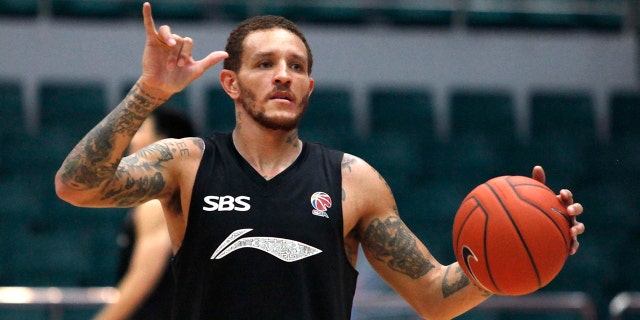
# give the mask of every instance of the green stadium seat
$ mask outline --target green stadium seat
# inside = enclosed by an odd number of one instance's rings
[[[0,16],[23,17],[35,17],[38,13],[39,0],[0,0]]]
[[[80,286],[87,285],[87,279],[92,272],[88,257],[90,253],[89,236],[66,230],[37,233],[31,232],[16,233],[12,236],[14,240],[14,249],[5,257],[12,262],[14,285],[29,286]]]
[[[187,87],[184,90],[174,94],[171,98],[164,103],[163,108],[167,107],[178,110],[182,112],[189,112],[191,105],[188,95],[191,88]],[[121,92],[121,97],[124,98],[135,84],[137,80],[130,80],[125,83],[122,87]]]
[[[339,88],[315,87],[309,102],[309,105],[300,125],[299,134],[302,140],[320,142],[330,147],[342,150],[350,148],[357,140],[353,113],[350,92],[345,89]]]
[[[156,0],[151,2],[154,19],[170,20],[197,21],[207,17],[209,11],[208,8],[210,2],[199,0]],[[141,12],[144,1],[130,1],[124,0],[125,8],[125,13],[130,16],[136,17],[140,17],[142,16]]]
[[[215,10],[215,11],[219,13],[222,19],[233,21],[241,21],[247,18],[254,12],[256,12],[250,3],[252,0],[237,0],[235,1],[222,1]]]
[[[515,28],[538,29],[546,30],[551,29],[582,29],[600,31],[620,31],[623,26],[623,3],[619,0],[587,0],[580,3],[568,1],[512,1],[490,0],[470,0],[469,9],[466,14],[467,24],[471,27],[487,27],[491,28],[498,27]]]
[[[205,135],[215,131],[218,132],[227,132],[232,131],[235,126],[235,107],[233,101],[221,87],[217,86],[212,86],[206,89],[206,103],[205,110],[206,116]]]
[[[123,18],[127,16],[126,0],[51,0],[51,7],[52,13],[55,17],[78,18]],[[141,11],[141,3],[138,11]]]
[[[389,88],[379,87],[370,89],[369,97],[370,133],[359,144],[356,154],[373,165],[387,180],[394,190],[401,190],[411,184],[418,183],[423,179],[426,172],[440,170],[434,167],[435,163],[425,164],[424,154],[433,155],[439,154],[435,124],[435,118],[431,92],[423,88]]]
[[[620,142],[627,139],[633,141],[638,142],[640,138],[640,91],[627,90],[627,91],[620,90],[612,93],[609,102],[609,107],[611,119],[611,137],[613,143]]]
[[[459,89],[452,92],[449,101],[451,120],[451,138],[448,144],[451,178],[465,180],[479,184],[495,176],[507,174],[513,174],[514,166],[510,157],[518,146],[516,127],[515,107],[511,93],[505,90],[489,89]]]
[[[4,175],[19,169],[20,164],[14,161],[16,155],[13,151],[19,141],[15,139],[22,139],[26,134],[25,124],[26,126],[25,115],[23,108],[23,93],[20,84],[14,81],[0,80],[0,105],[2,108],[2,115],[0,118],[0,142],[5,148],[4,154],[0,159],[0,175]]]
[[[534,91],[530,97],[531,129],[531,136],[532,140],[553,138],[558,139],[566,139],[570,142],[578,144],[590,144],[596,142],[595,115],[594,103],[590,93],[581,91]]]
[[[25,119],[25,110],[23,109],[24,99],[21,85],[18,82],[9,80],[0,80],[0,106],[2,106],[2,117],[0,117],[0,137],[4,136],[5,134],[18,132],[22,133],[26,132],[25,127],[26,124]]]
[[[366,22],[368,15],[366,8],[357,0],[311,0],[309,1],[271,1],[262,5],[261,9],[263,14],[268,14],[281,15],[297,22],[356,24]]]
[[[640,126],[638,122],[640,118],[640,92],[632,90],[619,90],[612,93],[609,100],[610,124],[610,139],[606,145],[597,145],[589,150],[587,159],[589,167],[589,176],[593,178],[597,177],[608,180],[622,182],[630,188],[635,188],[640,181]]]
[[[377,10],[388,21],[395,25],[402,26],[432,26],[437,27],[439,26],[446,27],[451,25],[454,13],[456,9],[453,4],[441,4],[443,3],[434,4],[426,1],[416,0],[399,0],[391,3]]]
[[[418,141],[429,141],[436,140],[435,118],[432,94],[428,89],[418,88],[384,88],[380,87],[371,89],[370,96],[371,137],[375,137],[382,134],[397,133],[404,135]]]
[[[42,132],[47,134],[59,131],[78,141],[106,115],[106,99],[105,90],[102,84],[89,82],[76,82],[52,81],[42,83],[39,89],[38,93],[40,101],[40,119]]]
[[[41,84],[38,90],[39,102],[40,128],[39,135],[35,140],[36,145],[23,145],[29,152],[34,151],[33,155],[36,161],[41,161],[43,165],[38,170],[50,171],[52,176],[69,152],[89,131],[101,121],[106,114],[106,100],[105,91],[101,83],[83,82],[49,81]],[[35,148],[40,150],[31,150]]]
[[[585,179],[587,174],[587,163],[588,151],[597,144],[595,121],[595,111],[592,97],[588,92],[576,91],[535,91],[530,95],[531,139],[526,149],[521,151],[520,156],[532,165],[542,165],[547,173],[547,182],[555,190],[569,187],[581,179]]]
[[[0,319],[7,320],[22,320],[26,319],[35,320],[45,320],[49,319],[49,311],[45,308],[27,309],[21,306],[13,308],[5,307],[0,310]]]

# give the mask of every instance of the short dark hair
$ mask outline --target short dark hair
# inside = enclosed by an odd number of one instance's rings
[[[149,118],[152,118],[154,122],[156,134],[169,138],[179,138],[192,137],[196,135],[196,130],[185,114],[174,109],[163,107],[156,109],[150,114]]]
[[[266,15],[262,16],[258,16],[246,19],[235,27],[230,34],[227,40],[225,51],[229,54],[228,58],[224,60],[223,68],[236,72],[240,69],[243,50],[243,43],[246,37],[252,32],[273,29],[283,29],[291,32],[300,38],[306,47],[308,58],[308,73],[311,74],[313,62],[312,54],[311,50],[303,33],[297,25],[284,17],[271,15]]]

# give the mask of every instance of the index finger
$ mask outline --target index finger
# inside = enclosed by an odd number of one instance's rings
[[[151,6],[149,2],[145,2],[143,5],[143,16],[145,29],[148,35],[153,35],[153,36],[157,35],[156,30],[151,12]]]

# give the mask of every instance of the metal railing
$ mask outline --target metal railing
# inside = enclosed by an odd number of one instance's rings
[[[611,301],[609,305],[609,310],[610,320],[619,320],[624,319],[624,316],[630,314],[640,314],[640,292],[621,292],[616,295]]]
[[[50,311],[50,320],[63,320],[65,309],[70,309],[100,306],[117,301],[118,297],[117,289],[109,287],[68,288],[58,287],[0,287],[0,308],[44,308]],[[478,306],[474,310],[494,312],[502,312],[506,311],[521,312],[578,313],[584,320],[597,320],[597,314],[595,304],[587,294],[580,292],[559,292],[557,293],[537,293],[518,297],[494,296]],[[385,315],[397,315],[410,316],[416,314],[402,298],[393,292],[385,293],[364,291],[357,293],[354,304],[363,316],[370,314],[378,316]],[[611,303],[611,309],[612,319],[619,319],[625,312],[640,311],[640,293],[620,293]]]
[[[474,308],[472,312],[478,311],[485,312],[511,312],[526,313],[530,312],[547,313],[567,313],[576,314],[586,320],[597,320],[597,314],[596,303],[586,294],[582,292],[558,292],[556,293],[537,293],[521,296],[495,296],[491,298]],[[358,312],[359,318],[366,319],[374,316],[378,319],[400,315],[404,318],[414,317],[419,320],[418,316],[403,299],[393,292],[384,293],[368,292],[358,292],[353,306]]]
[[[96,307],[117,301],[119,295],[117,289],[110,287],[67,288],[59,287],[0,287],[0,308],[42,308],[49,311],[49,319],[54,320],[60,320],[64,319],[64,313],[66,309]]]

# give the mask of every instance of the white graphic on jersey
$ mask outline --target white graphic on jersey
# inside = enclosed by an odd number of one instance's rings
[[[231,233],[218,247],[213,254],[210,259],[220,259],[237,250],[244,248],[254,248],[265,252],[286,262],[294,262],[314,255],[322,252],[321,250],[306,244],[296,241],[282,238],[270,237],[249,237],[236,240],[243,235],[253,230],[251,229],[240,229]]]

